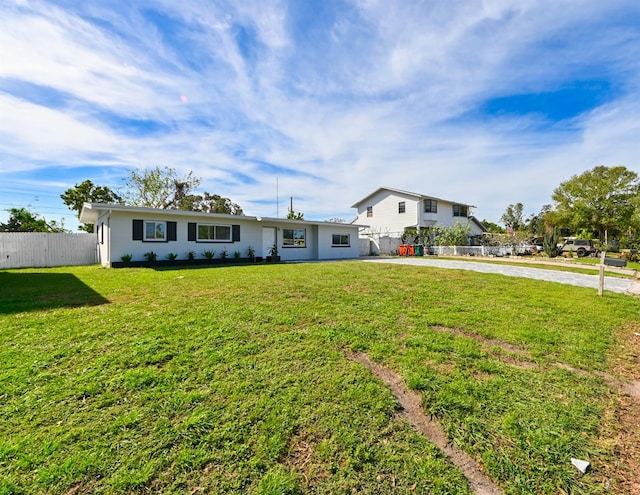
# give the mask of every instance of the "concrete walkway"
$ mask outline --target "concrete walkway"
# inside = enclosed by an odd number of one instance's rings
[[[465,270],[509,276],[534,279],[583,287],[598,289],[599,279],[598,275],[591,275],[529,267],[455,260],[426,257],[407,257],[399,258],[371,257],[362,259],[367,262],[388,263]],[[640,280],[605,276],[604,289],[616,293],[640,295]]]

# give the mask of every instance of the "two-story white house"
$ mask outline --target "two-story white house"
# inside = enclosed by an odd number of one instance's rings
[[[476,236],[486,232],[486,228],[471,213],[472,205],[438,198],[431,196],[385,187],[381,187],[351,206],[357,209],[357,216],[352,223],[370,226],[360,232],[361,236],[375,236],[395,238],[400,238],[408,228],[420,230],[436,226],[453,227],[457,222],[470,226],[470,237]]]

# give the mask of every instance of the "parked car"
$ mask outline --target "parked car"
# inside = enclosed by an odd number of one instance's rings
[[[576,253],[578,257],[592,256],[596,256],[598,254],[598,250],[592,244],[590,240],[586,239],[581,239],[573,237],[568,237],[563,244],[559,246],[562,253]]]

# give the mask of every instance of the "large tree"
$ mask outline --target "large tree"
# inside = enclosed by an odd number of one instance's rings
[[[505,233],[505,229],[503,228],[499,225],[484,218],[481,222],[485,227],[489,233]]]
[[[215,194],[204,192],[204,195],[190,195],[184,198],[179,207],[179,209],[204,212],[237,215],[244,215],[242,208],[237,204],[233,202],[228,198]]]
[[[239,215],[244,215],[242,208],[228,198],[219,195],[206,192],[202,195],[191,192],[201,183],[201,179],[193,175],[192,170],[185,176],[180,177],[175,170],[169,167],[161,168],[157,166],[151,169],[137,170],[132,169],[127,171],[125,199],[128,204],[153,208],[170,209]]]
[[[24,208],[14,208],[7,210],[11,214],[7,223],[0,223],[0,232],[53,232],[57,233],[66,231],[63,225],[59,225],[54,221],[48,222],[45,218],[41,218]]]
[[[625,247],[632,247],[636,248],[640,247],[640,193],[632,200],[633,212],[631,216],[629,227],[622,237],[623,242],[620,246]]]
[[[91,180],[86,180],[78,184],[71,188],[67,189],[64,193],[60,195],[64,203],[72,210],[76,211],[79,218],[84,202],[93,203],[122,204],[122,198],[108,187],[95,185]],[[87,232],[93,232],[93,224],[87,224],[79,226],[79,230],[83,230]]]
[[[525,222],[525,230],[531,233],[532,235],[540,237],[545,235],[551,228],[552,231],[554,225],[552,213],[553,212],[551,204],[547,204],[543,205],[539,213],[530,215]]]
[[[192,209],[183,207],[185,202],[192,195],[191,191],[199,185],[201,180],[190,171],[187,175],[180,177],[174,168],[167,167],[161,168],[157,166],[153,168],[140,170],[134,169],[128,169],[125,185],[126,191],[124,195],[126,202],[131,205],[154,208],[167,209]]]
[[[517,203],[514,205],[512,204],[507,207],[504,214],[501,217],[501,221],[508,229],[512,229],[514,231],[518,231],[523,230],[524,226],[524,222],[523,213],[524,207],[522,203]]]
[[[639,233],[640,233],[640,193],[633,202],[634,204],[634,211],[631,218],[631,227]]]
[[[579,175],[574,175],[554,190],[552,198],[555,203],[555,208],[562,220],[575,231],[582,229],[586,229],[598,235],[600,240],[606,242],[610,234],[617,234],[628,229],[631,224],[634,211],[634,203],[640,193],[640,184],[637,174],[623,166],[608,167],[604,166],[598,166]]]

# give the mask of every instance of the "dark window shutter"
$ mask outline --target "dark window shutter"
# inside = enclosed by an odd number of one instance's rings
[[[167,222],[167,240],[170,241],[177,241],[177,222]]]
[[[235,242],[239,242],[240,240],[240,225],[232,225],[232,241]]]
[[[100,244],[104,244],[104,222],[101,222],[100,229]]]
[[[190,223],[192,222],[188,223],[188,241],[196,241],[196,223]]]
[[[133,240],[143,240],[143,220],[135,220],[134,218],[133,223]]]

